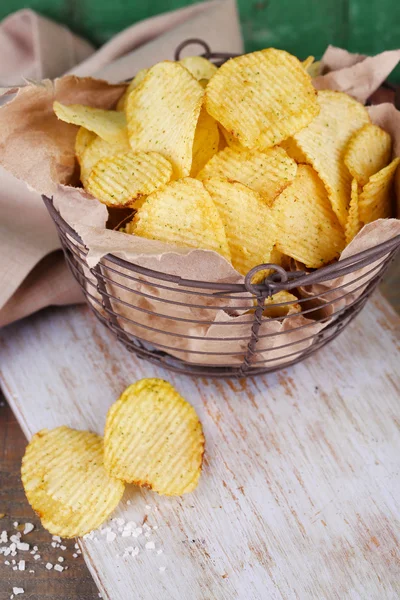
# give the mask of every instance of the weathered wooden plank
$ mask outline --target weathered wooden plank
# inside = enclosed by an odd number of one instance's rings
[[[157,376],[169,379],[187,399],[194,404],[203,422],[208,446],[204,471],[198,491],[183,498],[164,498],[130,487],[117,514],[140,523],[148,511],[148,523],[160,527],[151,534],[157,548],[163,549],[163,555],[144,548],[144,541],[121,537],[109,545],[104,539],[83,541],[86,560],[104,596],[112,600],[177,600],[353,599],[387,600],[399,597],[400,481],[399,334],[400,319],[378,295],[344,334],[308,361],[281,373],[244,381],[214,381],[173,375],[131,356],[85,308],[48,311],[2,331],[0,351],[1,376],[6,394],[28,436],[38,429],[63,424],[102,432],[107,409],[125,386],[140,377]],[[131,544],[141,546],[138,557],[122,559],[123,547]]]

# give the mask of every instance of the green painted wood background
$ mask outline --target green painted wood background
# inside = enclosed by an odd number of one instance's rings
[[[400,0],[238,0],[241,19],[247,51],[269,46],[285,48],[302,58],[310,54],[319,57],[329,43],[362,53],[373,54],[386,49],[400,48]],[[0,0],[0,19],[17,9],[29,7],[59,22],[66,24],[73,30],[99,46],[124,27],[150,16],[190,4],[199,0]],[[398,70],[396,79],[400,78]]]

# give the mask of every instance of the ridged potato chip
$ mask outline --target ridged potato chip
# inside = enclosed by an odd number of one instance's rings
[[[275,223],[270,209],[265,203],[259,194],[242,183],[233,182],[221,177],[207,178],[203,183],[217,207],[224,225],[232,259],[232,263],[236,270],[245,275],[256,265],[270,262],[271,255],[276,239],[276,232]]]
[[[301,307],[298,302],[298,298],[286,290],[283,290],[265,299],[265,307],[263,315],[269,318],[275,318],[284,317],[301,312]]]
[[[98,435],[85,431],[79,431],[63,426],[50,430],[45,429],[35,434],[26,449],[22,462],[21,475],[24,488],[28,501],[40,518],[43,526],[52,534],[68,538],[81,536],[100,526],[111,514],[124,494],[124,484],[119,480],[110,476],[104,468],[103,447],[103,439]]]
[[[90,145],[97,137],[97,135],[83,127],[80,127],[77,133],[75,141],[75,153],[79,162],[83,155],[86,150]]]
[[[132,207],[138,199],[155,191],[170,181],[172,174],[172,165],[161,155],[155,152],[135,152],[131,151],[126,153],[101,159],[93,168],[88,179],[86,187],[87,191],[108,206],[123,207]]]
[[[392,147],[391,136],[384,130],[374,124],[368,123],[359,129],[351,138],[344,155],[344,161],[351,174],[358,182],[362,187],[366,184],[370,177],[385,167],[390,162]]]
[[[290,157],[296,161],[296,163],[308,164],[307,158],[297,145],[293,138],[289,138],[281,142],[279,146],[285,150],[289,157]]]
[[[370,122],[368,112],[364,106],[346,94],[328,90],[318,92],[318,100],[321,110],[317,117],[306,127],[293,136],[297,146],[307,158],[307,162],[311,164],[325,185],[334,211],[340,222],[344,228],[347,220],[347,212],[350,196],[351,176],[343,160],[345,149],[352,135],[365,124]]]
[[[283,189],[293,181],[297,170],[296,162],[288,156],[286,152],[279,146],[263,151],[245,149],[237,150],[227,147],[214,155],[197,176],[201,180],[216,176],[239,182],[258,192],[263,198],[267,204],[271,204]]]
[[[185,247],[214,250],[230,261],[231,257],[223,223],[216,206],[202,183],[195,179],[187,177],[168,184],[161,190],[149,195],[135,216],[129,230],[136,235]]]
[[[219,123],[219,129],[222,134],[221,139],[224,139],[226,143],[225,142],[225,147],[226,145],[232,148],[236,149],[241,150],[245,149],[235,137],[229,132]],[[222,149],[224,148],[219,148]]]
[[[275,201],[272,208],[277,227],[277,248],[283,253],[303,263],[310,268],[318,268],[338,257],[345,245],[344,233],[332,209],[325,187],[311,166],[299,164],[297,174],[292,184],[285,189]]]
[[[139,84],[143,81],[146,75],[147,75],[148,69],[140,69],[136,75],[130,82],[127,88],[124,93],[119,100],[116,107],[116,111],[124,111],[126,107],[126,103],[127,99],[131,92],[137,88]]]
[[[127,388],[116,402],[110,408],[107,416],[104,443],[104,457],[105,467],[112,476],[127,482],[152,489],[162,495],[180,495],[195,490],[201,473],[205,442],[201,424],[194,408],[180,396],[170,383],[154,378],[141,380]]]
[[[346,223],[345,230],[346,245],[350,243],[354,237],[358,234],[362,227],[362,223],[359,217],[359,185],[356,179],[353,179],[351,186],[351,197],[348,214],[348,218]]]
[[[196,79],[199,81],[204,80],[209,80],[218,70],[216,66],[207,59],[201,56],[189,56],[184,58],[179,61],[192,75]]]
[[[122,139],[126,139],[127,134],[126,125],[126,119],[124,114],[120,112],[112,110],[106,110],[78,104],[70,105],[64,105],[56,101],[53,105],[54,112],[59,119],[65,122],[83,127],[95,133],[100,137],[110,143],[117,143]]]
[[[131,150],[127,137],[120,139],[114,143],[110,143],[98,136],[95,136],[95,139],[90,143],[88,145],[81,155],[77,155],[80,166],[80,178],[85,189],[91,172],[94,167],[102,158],[115,156],[119,154],[125,153]]]
[[[190,174],[192,163],[192,154],[194,138],[203,98],[204,90],[195,78],[179,63],[164,61],[153,66],[148,72],[145,78],[135,91],[129,95],[126,106],[126,111],[130,144],[134,151],[152,151],[159,152],[172,163],[176,177],[183,177]]]
[[[365,224],[369,223],[377,219],[391,217],[393,212],[394,198],[394,178],[396,170],[400,162],[400,158],[395,158],[390,164],[375,174],[371,176],[368,182],[363,188],[359,196],[359,212],[360,220]]]
[[[285,51],[271,48],[233,58],[223,64],[209,82],[206,88],[205,102],[207,111],[232,135],[245,147],[264,150],[279,143],[308,125],[319,112],[319,107],[310,76],[306,73],[299,60]]]
[[[195,133],[193,148],[193,155],[191,171],[191,176],[195,177],[208,161],[215,155],[219,148],[219,138],[220,138],[218,126],[216,122],[207,112],[203,107],[201,110]]]

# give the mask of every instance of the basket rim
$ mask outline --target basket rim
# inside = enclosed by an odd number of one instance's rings
[[[247,292],[257,295],[267,292],[271,295],[271,289],[275,293],[281,290],[289,290],[297,287],[326,282],[365,267],[389,253],[400,249],[400,234],[373,247],[336,262],[312,271],[286,271],[281,267],[271,263],[259,265],[251,270],[244,278],[244,283],[220,283],[207,281],[187,279],[138,265],[110,253],[105,254],[102,258],[120,267],[148,277],[165,281],[186,287],[208,289],[224,292],[225,291],[234,293]],[[80,245],[87,249],[78,233],[71,227],[54,206],[53,197],[41,196],[56,226],[73,238]],[[256,271],[271,269],[276,272],[260,284],[252,285],[251,280]]]

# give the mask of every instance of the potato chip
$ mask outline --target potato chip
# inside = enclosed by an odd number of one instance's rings
[[[190,174],[192,163],[192,152],[195,133],[204,94],[203,88],[183,66],[178,63],[164,61],[153,66],[135,92],[129,95],[126,106],[128,125],[129,138],[132,149],[136,151],[155,151],[165,156],[173,165],[176,177],[182,177]]]
[[[276,197],[295,177],[297,169],[295,161],[289,157],[283,149],[279,147],[271,148],[263,152],[256,150],[245,149],[239,150],[228,147],[213,156],[197,176],[202,180],[216,176],[225,177],[230,180],[237,181],[260,193],[266,203],[271,204]]]
[[[80,127],[77,133],[75,141],[75,153],[77,157],[79,162],[88,147],[96,138],[96,134],[90,131],[83,127]]]
[[[137,88],[139,84],[143,81],[146,75],[147,75],[148,69],[140,69],[136,75],[130,82],[127,88],[124,93],[119,100],[117,104],[116,110],[120,111],[124,111],[126,107],[126,102],[128,97],[131,92]]]
[[[271,211],[258,193],[241,183],[229,181],[225,178],[219,177],[213,177],[203,182],[218,209],[224,225],[232,258],[232,263],[236,270],[245,275],[254,267],[261,264],[270,262],[271,255],[276,239],[276,230]]]
[[[203,107],[201,110],[195,133],[193,148],[193,155],[191,171],[191,176],[194,178],[207,162],[215,155],[219,148],[219,130],[216,122],[207,112]]]
[[[321,67],[321,62],[319,61],[315,61],[315,59],[313,56],[309,56],[308,58],[301,62],[304,69],[312,78],[317,76],[320,75]]]
[[[309,268],[318,268],[338,257],[345,245],[344,233],[333,211],[325,188],[313,168],[307,165],[299,165],[296,177],[291,185],[286,188],[274,202],[272,209],[277,226],[277,248],[283,253],[303,263]]]
[[[123,113],[111,110],[106,110],[78,104],[72,105],[64,105],[58,102],[54,102],[53,106],[56,116],[62,121],[83,127],[95,133],[103,139],[111,143],[117,143],[122,139],[126,139],[127,134],[126,125],[126,119]]]
[[[362,187],[366,184],[371,176],[387,166],[390,161],[392,147],[391,136],[384,130],[374,124],[368,123],[359,129],[351,138],[344,155],[344,161],[351,174],[358,182]]]
[[[136,214],[129,229],[136,235],[169,243],[179,246],[194,248],[201,248],[217,252],[230,261],[231,257],[223,223],[218,211],[208,192],[200,181],[188,177],[168,184],[162,189],[148,196],[146,201]]]
[[[362,223],[359,217],[359,186],[357,180],[353,178],[351,186],[351,198],[349,207],[348,218],[346,223],[345,230],[346,245],[350,243],[354,237],[358,234],[362,227]]]
[[[368,182],[363,188],[359,196],[359,212],[360,220],[365,224],[369,223],[377,219],[393,217],[394,193],[394,178],[396,170],[400,162],[400,158],[395,158],[391,163],[375,174],[371,176]]]
[[[170,181],[172,174],[172,165],[160,154],[153,152],[146,153],[130,151],[126,153],[101,159],[93,168],[88,179],[86,187],[87,191],[108,206],[123,207],[133,207],[136,201],[156,190]]]
[[[346,94],[328,90],[318,92],[318,101],[322,110],[318,116],[306,127],[293,136],[297,146],[307,158],[307,162],[312,165],[325,185],[334,211],[340,222],[344,228],[347,220],[347,210],[350,197],[351,176],[343,160],[344,153],[351,136],[361,127],[370,121],[366,108],[361,104]]]
[[[23,458],[21,471],[22,481],[27,498],[32,507],[39,516],[43,525],[50,533],[67,538],[81,536],[100,526],[111,514],[124,494],[124,484],[119,480],[110,476],[104,468],[103,447],[103,439],[98,435],[85,431],[79,431],[63,426],[50,430],[44,429],[35,434],[27,447]]]
[[[119,139],[118,142],[110,143],[95,135],[95,138],[87,147],[80,157],[78,155],[78,160],[80,164],[80,178],[85,188],[86,188],[89,176],[93,168],[102,158],[115,156],[122,153],[125,153],[131,150],[127,137]]]
[[[106,468],[111,475],[128,482],[152,489],[162,495],[180,495],[194,490],[197,486],[201,472],[205,442],[201,424],[194,408],[180,396],[171,384],[160,379],[143,379],[128,387],[109,410],[106,421],[104,445],[104,459]]]
[[[269,318],[275,318],[284,317],[301,312],[301,307],[298,302],[298,298],[286,290],[283,290],[265,299],[265,307],[263,315]]]
[[[218,70],[216,66],[207,59],[201,56],[189,56],[184,58],[179,61],[192,75],[196,79],[199,81],[204,80],[209,80]]]
[[[285,150],[289,157],[293,158],[298,164],[302,163],[303,164],[307,164],[308,162],[307,158],[303,152],[299,149],[296,143],[292,138],[288,138],[282,142],[279,146]]]
[[[222,134],[221,138],[223,138],[226,142],[225,146],[227,145],[232,148],[240,150],[243,150],[244,148],[237,139],[220,124],[219,125],[219,129]]]
[[[231,134],[245,147],[263,150],[275,145],[305,127],[319,113],[319,107],[311,79],[302,66],[299,60],[285,51],[271,48],[233,58],[222,65],[211,79],[206,88],[205,102],[207,111]]]

